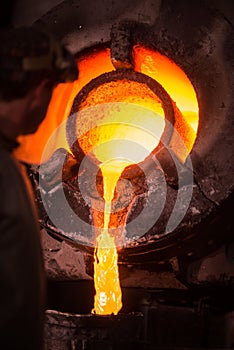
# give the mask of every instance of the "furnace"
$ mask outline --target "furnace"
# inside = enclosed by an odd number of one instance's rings
[[[233,333],[233,285],[234,271],[232,258],[233,238],[233,221],[232,217],[234,174],[233,149],[233,28],[228,17],[212,2],[160,1],[98,2],[92,5],[84,2],[64,1],[36,22],[36,26],[46,26],[69,45],[76,54],[79,76],[77,81],[69,85],[59,85],[55,90],[45,121],[35,135],[21,138],[21,146],[16,153],[19,159],[26,164],[34,189],[39,211],[49,288],[46,333],[47,349],[71,348],[78,349],[118,349],[122,347],[138,349],[151,349],[176,347],[205,348],[218,346],[222,348],[234,346]],[[115,315],[91,315],[94,305],[95,291],[93,279],[100,259],[100,248],[111,249],[111,256],[102,259],[118,258],[118,266],[113,279],[118,275],[122,298]],[[108,179],[117,172],[111,195],[105,194],[105,168]],[[107,246],[97,246],[103,230],[109,234]],[[107,293],[101,295],[101,304],[106,306]],[[126,328],[131,330],[126,338]]]

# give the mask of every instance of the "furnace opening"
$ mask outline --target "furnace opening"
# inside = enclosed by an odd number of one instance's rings
[[[19,141],[21,145],[16,151],[17,158],[28,163],[40,163],[43,154],[43,163],[50,159],[57,150],[62,148],[71,153],[80,164],[87,155],[93,160],[97,162],[103,176],[103,198],[98,198],[99,209],[93,206],[94,197],[92,192],[89,199],[89,205],[95,232],[91,243],[94,248],[94,277],[96,293],[93,312],[99,314],[117,314],[122,306],[122,300],[118,269],[118,260],[117,247],[122,246],[127,242],[125,235],[125,225],[127,221],[127,216],[137,196],[137,191],[133,191],[129,205],[122,204],[123,211],[113,209],[112,205],[115,198],[122,198],[121,193],[117,191],[117,185],[123,171],[127,168],[145,162],[148,156],[157,154],[157,150],[166,146],[173,151],[182,164],[184,163],[192,148],[196,138],[198,123],[198,109],[196,95],[191,83],[183,71],[173,62],[158,52],[140,45],[135,45],[133,49],[134,70],[128,69],[113,70],[109,48],[96,49],[91,52],[79,56],[77,60],[79,75],[78,80],[73,83],[65,85],[61,84],[55,89],[44,121],[35,135],[20,137]],[[139,152],[132,147],[134,153],[128,153],[128,146],[125,141],[141,145],[145,152]],[[156,178],[160,184],[157,191],[161,193],[163,185],[159,178],[162,171],[158,168]],[[77,199],[69,192],[68,201]],[[157,216],[154,212],[152,225],[157,222]],[[150,191],[144,189],[146,202]],[[147,229],[142,229],[140,238],[147,233]],[[136,241],[140,236],[130,237],[130,241]],[[80,113],[84,112],[85,117],[80,119]],[[77,227],[71,226],[72,232],[76,231]],[[46,147],[47,154],[43,153]],[[55,135],[50,139],[51,134]],[[50,143],[48,148],[48,139]]]
[[[144,74],[152,78],[160,83],[168,93],[181,113],[175,120],[175,127],[182,139],[186,147],[178,150],[176,138],[172,138],[170,146],[171,148],[181,161],[185,161],[186,158],[191,151],[196,138],[199,118],[198,115],[198,104],[195,91],[190,81],[182,69],[171,60],[157,51],[140,45],[133,46],[133,57],[136,71]],[[111,61],[109,48],[96,48],[88,53],[79,56],[77,61],[79,72],[79,79],[73,83],[67,84],[59,84],[54,91],[47,113],[46,117],[36,133],[32,135],[22,136],[19,138],[20,146],[15,152],[16,156],[21,160],[25,162],[39,164],[41,159],[42,153],[49,138],[56,128],[68,118],[74,99],[84,86],[93,79],[107,72],[113,71],[113,66]],[[48,154],[48,160],[57,148],[61,147],[70,151],[66,138],[66,133],[65,128],[60,128],[50,147],[50,154]],[[122,86],[118,86],[119,92]]]

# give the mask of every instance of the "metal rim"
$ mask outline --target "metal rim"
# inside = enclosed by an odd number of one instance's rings
[[[164,113],[165,119],[167,122],[164,129],[162,136],[161,134],[160,142],[152,152],[151,154],[156,154],[163,148],[169,144],[173,133],[173,128],[169,127],[174,125],[175,116],[174,109],[172,101],[170,97],[166,91],[157,81],[146,75],[129,69],[121,69],[123,70],[114,71],[107,73],[105,73],[92,80],[86,85],[82,88],[75,98],[66,124],[66,134],[68,143],[74,155],[78,161],[81,161],[85,155],[79,145],[77,140],[74,144],[73,141],[76,137],[75,133],[76,131],[76,118],[69,118],[78,112],[82,103],[86,98],[90,92],[98,86],[110,82],[127,79],[128,80],[133,81],[147,85],[154,94],[160,99]],[[143,163],[148,160],[146,160],[141,163]]]

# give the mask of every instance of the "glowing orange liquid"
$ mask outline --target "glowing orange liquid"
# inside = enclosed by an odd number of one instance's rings
[[[122,294],[120,286],[118,267],[118,256],[116,246],[115,237],[109,233],[108,229],[110,220],[111,206],[116,185],[125,167],[143,161],[157,145],[164,128],[165,122],[163,116],[156,112],[161,109],[159,103],[155,103],[154,108],[156,111],[144,108],[139,105],[127,103],[118,104],[118,110],[115,104],[110,105],[104,105],[95,121],[99,117],[102,123],[94,128],[90,128],[89,132],[79,139],[79,143],[86,154],[92,149],[95,156],[99,161],[103,177],[103,197],[105,202],[104,211],[104,224],[100,234],[96,237],[96,246],[94,260],[94,280],[96,293],[95,297],[93,313],[100,314],[117,314],[122,306]],[[136,145],[142,143],[142,150],[136,149]]]
[[[24,162],[33,163],[38,163],[47,161],[56,149],[62,147],[70,151],[66,138],[66,122],[76,95],[92,79],[104,73],[112,71],[113,67],[110,57],[110,49],[103,49],[79,58],[77,62],[79,71],[79,79],[71,84],[59,84],[54,91],[45,119],[41,124],[36,133],[32,135],[19,136],[20,146],[14,152],[15,156]],[[133,57],[135,70],[151,77],[160,83],[175,102],[183,115],[184,119],[175,120],[175,127],[185,144],[186,148],[179,149],[177,139],[173,134],[170,147],[183,163],[185,161],[195,142],[199,119],[198,106],[195,90],[185,73],[172,61],[167,57],[152,49],[136,44],[133,49]],[[109,234],[108,227],[114,190],[119,177],[127,163],[123,161],[123,165],[112,166],[112,171],[108,165],[101,167],[103,173],[105,206],[104,227],[97,238],[95,254],[94,277],[96,294],[93,312],[100,314],[115,314],[121,309],[121,292],[118,273],[117,260],[117,254],[114,237]],[[126,139],[137,143],[142,140],[147,143],[146,149],[150,152],[157,145],[150,133],[143,135],[142,131],[147,123],[144,115],[142,126],[136,119],[127,129]],[[98,91],[96,95],[102,98],[106,96],[104,103],[121,101],[138,104],[136,97],[132,97],[130,91],[123,97],[123,86],[120,81],[120,86],[115,86],[109,95],[107,90],[108,84],[106,84],[106,90]],[[114,128],[110,132],[110,127],[103,124],[99,129],[99,133],[90,135],[91,146],[107,142],[119,132],[122,139],[122,128]],[[109,149],[104,155],[96,154],[96,158],[103,164],[107,164],[109,157],[118,157],[119,150]],[[157,135],[159,140],[164,127],[164,122],[162,118],[158,120],[157,130],[152,130],[153,135]],[[162,115],[156,106],[148,103],[145,98],[139,104],[153,110],[158,114]],[[84,143],[84,154],[88,153],[91,149],[85,144],[87,137],[78,141],[80,144]],[[125,111],[123,111],[123,120],[116,120],[122,124],[128,121]],[[117,169],[113,175],[113,167]],[[113,90],[117,92],[113,96]],[[49,146],[46,145],[49,140]],[[135,162],[138,161],[133,157]]]
[[[58,125],[66,121],[75,97],[82,88],[90,81],[101,74],[112,71],[113,67],[110,57],[110,49],[105,49],[83,56],[78,60],[79,78],[74,83],[60,84],[55,88],[47,113],[45,120],[43,121],[35,134],[20,136],[19,140],[20,146],[14,152],[15,156],[21,160],[30,163],[40,163],[43,151],[51,135],[56,129]],[[165,89],[176,103],[183,115],[185,119],[181,126],[181,121],[176,121],[175,126],[184,141],[187,148],[186,154],[181,154],[181,150],[177,150],[177,144],[175,139],[171,148],[180,159],[184,161],[191,150],[195,141],[199,121],[198,104],[195,91],[190,81],[182,69],[167,57],[152,49],[139,45],[135,45],[133,51],[133,55],[135,70],[143,73],[158,81]],[[61,147],[69,150],[66,140],[65,122],[57,132],[55,136],[51,141],[47,156],[43,156],[44,161],[48,160],[55,150]],[[186,123],[188,127],[185,129]]]
[[[104,198],[105,202],[104,217],[104,226],[100,234],[97,238],[95,253],[94,272],[94,279],[96,291],[93,313],[100,314],[117,314],[122,306],[122,295],[119,278],[118,265],[118,256],[114,237],[110,235],[108,231],[111,209],[111,203],[114,196],[114,191],[118,180],[123,170],[130,163],[122,162],[110,162],[113,164],[105,164],[101,166],[103,176]]]

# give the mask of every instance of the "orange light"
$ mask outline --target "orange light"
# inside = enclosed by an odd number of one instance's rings
[[[111,206],[114,195],[115,188],[123,170],[128,166],[143,161],[153,150],[157,145],[163,131],[165,123],[162,116],[163,112],[159,99],[141,86],[139,91],[139,84],[128,85],[125,81],[120,83],[120,89],[115,89],[115,85],[119,83],[118,81],[110,86],[103,86],[101,90],[95,91],[89,95],[82,106],[87,109],[85,116],[89,121],[90,130],[79,138],[79,142],[80,146],[86,155],[92,151],[95,157],[99,162],[103,177],[103,197],[105,202],[103,219],[104,223],[100,231],[96,238],[96,243],[94,265],[94,280],[96,293],[93,313],[100,314],[117,314],[122,306],[122,295],[119,278],[118,269],[118,258],[116,246],[116,239],[120,234],[117,222],[111,234],[109,232],[109,227],[111,216]],[[97,103],[100,96],[105,96],[106,100],[110,94],[112,100],[114,94],[115,96],[114,101],[121,99],[126,101],[135,99],[133,91],[137,86],[137,104],[126,103],[100,104],[101,107],[94,113],[93,109],[89,110],[90,105],[90,101]],[[77,127],[80,132],[84,126],[83,119],[77,118]],[[142,151],[136,150],[134,145],[140,143],[144,146]],[[142,101],[143,106],[141,108],[141,92],[144,97]],[[152,110],[144,107],[145,104],[151,106]],[[128,95],[129,85],[133,93]],[[146,125],[150,126],[152,130],[147,130]],[[98,220],[94,217],[94,221],[97,225]],[[129,141],[133,143],[129,146]],[[158,133],[158,137],[154,136]]]
[[[85,110],[86,123],[84,124],[83,120],[79,121],[79,117],[77,117],[76,127],[80,136],[79,143],[85,154],[87,154],[98,145],[102,145],[102,147],[98,147],[95,152],[97,158],[100,162],[104,162],[108,159],[118,159],[125,156],[124,152],[120,152],[122,144],[126,140],[138,144],[142,142],[142,146],[147,149],[149,153],[153,151],[158,144],[165,127],[164,113],[160,99],[155,94],[147,85],[134,81],[124,79],[102,84],[90,92],[80,106],[80,110]],[[132,158],[136,163],[143,159],[137,160],[135,153],[133,149]],[[89,130],[83,133],[83,129],[87,128],[87,123],[89,123]],[[117,144],[113,145],[112,140],[120,140]],[[87,109],[93,106],[100,106],[96,109]],[[125,150],[125,154],[128,146],[125,142],[124,144]]]
[[[115,241],[115,237],[111,236],[108,231],[111,211],[111,203],[114,196],[114,191],[118,180],[123,170],[128,163],[115,161],[110,164],[109,163],[103,164],[101,168],[103,176],[103,182],[105,206],[104,213],[104,226],[97,238],[96,247],[94,257],[94,280],[96,293],[95,296],[93,313],[100,314],[117,314],[120,310],[122,306],[122,295],[119,278],[118,265],[118,256]]]
[[[105,201],[104,212],[101,225],[100,220],[94,217],[94,222],[101,233],[96,236],[96,243],[94,269],[94,278],[96,292],[93,313],[102,314],[117,314],[122,306],[122,295],[120,285],[118,269],[118,258],[115,237],[109,231],[111,224],[111,206],[119,177],[126,166],[142,161],[144,158],[134,156],[130,159],[124,158],[123,147],[110,146],[109,143],[114,137],[133,141],[144,140],[148,154],[157,146],[157,142],[132,126],[136,121],[129,111],[125,104],[135,104],[155,112],[159,116],[155,130],[158,141],[164,129],[164,114],[160,102],[144,84],[140,84],[126,80],[122,80],[103,84],[92,91],[83,102],[80,107],[84,110],[95,105],[120,102],[125,103],[119,113],[122,117],[114,127],[99,124],[86,133],[79,139],[79,143],[85,154],[88,154],[92,147],[97,146],[94,153],[99,162],[103,177],[103,197]],[[53,93],[46,117],[36,133],[32,135],[19,137],[20,146],[15,152],[16,157],[25,162],[39,164],[45,146],[51,135],[62,122],[64,127],[57,129],[47,157],[48,160],[56,149],[62,147],[70,151],[66,138],[65,122],[68,117],[75,97],[88,82],[102,74],[113,71],[113,66],[111,62],[109,49],[101,49],[88,54],[78,59],[79,79],[72,84],[61,84],[57,86]],[[185,144],[185,148],[178,147],[177,137],[173,135],[169,146],[181,160],[185,161],[195,142],[198,125],[198,105],[194,88],[183,70],[167,57],[152,49],[136,44],[133,49],[133,58],[136,71],[146,74],[160,83],[170,96],[182,114],[176,118],[174,126],[179,136]],[[144,124],[151,123],[151,116],[144,118]],[[107,122],[109,117],[104,111],[103,117]],[[130,122],[128,127],[122,125],[126,122]]]
[[[101,49],[79,58],[78,61],[79,77],[77,81],[67,84],[59,84],[55,89],[45,118],[35,134],[23,136],[19,137],[20,146],[15,151],[15,156],[25,162],[39,164],[45,146],[51,135],[58,126],[60,124],[67,119],[75,97],[82,88],[85,85],[91,80],[102,74],[113,70],[113,66],[111,62],[109,49]],[[133,51],[134,62],[136,70],[146,74],[159,82],[169,94],[182,113],[184,120],[175,120],[175,126],[185,143],[187,150],[186,154],[179,154],[176,148],[176,138],[172,139],[171,147],[183,162],[191,150],[195,141],[198,127],[198,105],[195,91],[189,79],[182,69],[171,60],[165,56],[154,50],[140,45],[135,45]],[[51,145],[51,154],[48,154],[48,158],[52,155],[55,150],[61,147],[69,150],[65,135],[65,124],[58,131],[56,137]]]
[[[199,119],[198,110],[198,104],[195,91],[189,79],[182,69],[171,60],[157,51],[144,47],[141,45],[136,45],[134,48],[133,53],[135,65],[135,70],[143,73],[151,77],[159,82],[169,94],[171,98],[176,104],[182,114],[182,118],[176,119],[174,126],[184,143],[185,147],[178,149],[177,146],[178,144],[176,135],[172,136],[170,147],[183,163],[192,149],[195,141],[197,132]]]
[[[93,53],[81,58],[77,60],[79,72],[79,76],[78,80],[72,83],[60,84],[54,89],[50,103],[44,120],[39,127],[36,133],[31,135],[20,136],[18,139],[20,146],[15,151],[15,156],[22,161],[34,164],[39,164],[45,147],[50,137],[57,128],[56,137],[53,137],[53,142],[50,146],[50,154],[48,154],[46,160],[45,154],[43,157],[44,161],[48,160],[55,150],[62,147],[69,151],[69,147],[66,138],[65,123],[63,123],[68,117],[75,97],[82,88],[85,85],[92,79],[106,72],[112,71],[113,67],[110,58],[110,50],[106,49]],[[58,128],[59,124],[63,127]]]

